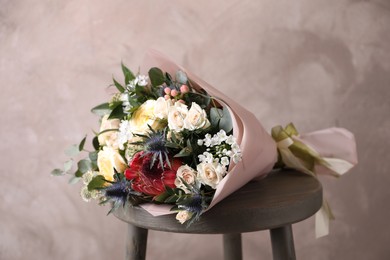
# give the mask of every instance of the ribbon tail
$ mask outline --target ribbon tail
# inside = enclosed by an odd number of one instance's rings
[[[354,167],[354,164],[351,163],[345,160],[340,159],[336,158],[329,158],[323,157],[325,158],[322,158],[325,163],[322,165],[324,166],[328,169],[335,175],[338,177],[342,175],[347,172]]]
[[[329,234],[329,226],[330,220],[334,220],[334,216],[330,207],[327,201],[324,198],[322,206],[315,216],[315,228],[316,238],[319,238],[325,236]]]

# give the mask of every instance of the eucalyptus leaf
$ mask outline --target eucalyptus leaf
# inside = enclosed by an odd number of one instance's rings
[[[151,79],[151,84],[156,87],[162,85],[165,81],[166,79],[162,70],[156,67],[154,67],[150,69],[148,73],[149,75],[150,81]]]
[[[94,177],[93,178],[89,183],[88,186],[87,185],[89,191],[91,191],[97,189],[101,189],[105,187],[106,181],[102,175],[98,175]]]
[[[226,133],[228,133],[232,131],[233,127],[231,116],[229,110],[224,105],[223,110],[223,116],[221,120],[220,121],[219,125],[221,129],[225,130]]]
[[[83,159],[78,162],[78,169],[80,172],[85,173],[90,170],[91,170],[92,166],[92,165],[91,161],[87,159]]]
[[[79,154],[80,150],[79,152],[79,146],[77,145],[73,145],[69,147],[65,150],[65,154],[70,157],[73,157]]]
[[[99,116],[103,116],[110,113],[112,109],[110,107],[109,103],[105,103],[98,105],[91,109],[91,112]]]
[[[64,175],[64,171],[60,169],[56,168],[58,169],[55,169],[51,171],[51,175],[56,176],[60,176]]]
[[[187,84],[188,78],[185,72],[184,72],[180,70],[179,69],[176,73],[176,79],[179,83],[183,84]]]
[[[212,107],[210,110],[210,117],[211,125],[214,127],[219,127],[219,128],[224,130],[227,133],[231,132],[233,128],[232,121],[230,114],[228,109],[224,107],[223,109]]]
[[[78,183],[81,179],[80,177],[73,176],[69,179],[68,183],[73,185],[74,184]]]
[[[71,159],[67,161],[64,163],[64,172],[67,172],[72,168],[73,164],[73,160]]]

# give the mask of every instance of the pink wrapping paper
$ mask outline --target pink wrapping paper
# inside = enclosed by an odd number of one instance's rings
[[[201,79],[185,69],[177,65],[161,54],[155,51],[149,51],[146,56],[143,68],[158,67],[164,71],[174,75],[179,69],[185,72],[195,88],[199,87],[207,91],[209,95],[217,99],[219,103],[227,106],[230,112],[233,123],[233,135],[236,137],[242,153],[242,159],[237,165],[231,165],[229,172],[218,185],[213,199],[208,209],[210,209],[219,202],[238,189],[253,179],[264,176],[271,171],[277,159],[277,151],[275,142],[272,138],[266,131],[254,115],[250,112],[218,90],[208,84]],[[155,216],[160,215],[173,213],[167,208],[152,204],[148,204],[143,206],[148,212]]]

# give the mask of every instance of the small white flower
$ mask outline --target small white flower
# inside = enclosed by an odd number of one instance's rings
[[[232,158],[234,163],[239,163],[237,162],[241,161],[242,157],[241,153],[236,153],[232,156],[234,157]]]
[[[236,140],[234,136],[233,135],[229,135],[225,141],[227,144],[232,145],[236,142]]]
[[[230,164],[229,158],[227,157],[222,157],[221,160],[221,164],[226,167]]]
[[[202,146],[204,142],[202,139],[201,139],[197,140],[197,142],[198,146]]]
[[[129,121],[125,120],[122,120],[119,126],[119,131],[117,137],[117,143],[118,147],[120,150],[124,150],[124,144],[126,143],[133,138],[133,134],[132,134],[130,126]]]
[[[217,133],[218,138],[220,142],[225,142],[223,141],[227,140],[228,136],[227,136],[225,131],[222,129]]]
[[[138,75],[135,80],[136,83],[140,86],[147,86],[148,82],[148,76],[144,75]]]

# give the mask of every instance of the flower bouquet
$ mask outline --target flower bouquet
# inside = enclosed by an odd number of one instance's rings
[[[277,126],[272,131],[272,136],[267,133],[255,116],[237,103],[194,75],[170,61],[158,53],[152,52],[146,60],[147,72],[134,74],[123,63],[124,85],[113,79],[113,86],[117,90],[108,101],[91,110],[100,117],[100,128],[92,140],[93,152],[85,150],[86,136],[80,143],[67,150],[67,154],[74,157],[84,150],[87,156],[77,161],[77,169],[73,174],[71,182],[83,181],[81,196],[86,202],[96,198],[102,204],[108,203],[112,205],[110,212],[119,207],[129,204],[133,206],[140,205],[154,215],[176,212],[176,219],[181,223],[190,224],[198,219],[202,213],[209,209],[224,198],[253,179],[263,177],[275,167],[291,167],[315,176],[319,165],[340,174],[346,172],[357,162],[356,154],[345,158],[356,150],[354,141],[349,132],[344,129],[337,129],[344,143],[345,151],[338,153],[340,145],[329,147],[325,144],[327,153],[332,149],[332,154],[326,158],[319,152],[324,145],[321,141],[320,148],[316,147],[318,136],[320,141],[332,139],[335,134],[332,130],[323,136],[314,133],[307,138],[298,134],[292,124],[284,128]],[[55,169],[52,173],[57,176],[69,173],[76,159],[72,158],[64,164],[63,169]],[[331,218],[331,213],[328,209],[322,213]]]

